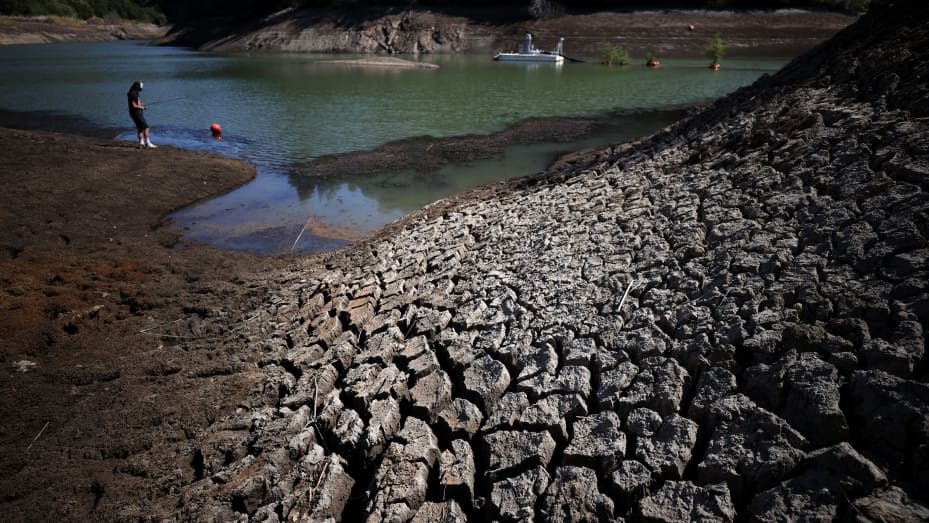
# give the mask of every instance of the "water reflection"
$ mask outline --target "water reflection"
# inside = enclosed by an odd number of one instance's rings
[[[495,153],[473,161],[450,163],[433,170],[410,168],[373,169],[360,174],[341,174],[322,176],[314,174],[314,162],[295,165],[288,169],[259,165],[257,180],[231,193],[175,213],[170,228],[191,240],[210,243],[225,248],[263,253],[308,253],[338,248],[358,239],[428,204],[476,186],[540,172],[561,153],[630,140],[664,127],[683,116],[681,111],[662,111],[608,117],[591,131],[565,143],[521,143],[493,149]],[[203,138],[167,142],[193,149],[209,142]],[[232,148],[223,153],[231,155],[241,146],[232,138],[211,146]],[[294,249],[293,241],[299,236],[300,240]]]
[[[46,114],[47,129],[57,130],[56,121],[90,125],[134,142],[136,134],[126,114],[125,92],[133,80],[145,80],[144,101],[177,100],[152,106],[147,116],[156,143],[220,154],[253,162],[259,171],[255,181],[229,194],[172,215],[172,228],[188,239],[227,248],[267,253],[286,252],[305,225],[308,231],[300,241],[301,252],[333,248],[438,199],[479,184],[541,171],[558,152],[636,138],[665,124],[660,119],[640,126],[630,119],[616,118],[614,127],[571,143],[530,144],[510,142],[493,157],[460,155],[450,163],[409,166],[400,162],[388,172],[370,169],[314,177],[314,162],[321,158],[378,148],[381,144],[416,137],[448,137],[493,134],[525,119],[569,116],[595,118],[611,110],[647,109],[707,102],[751,82],[763,72],[774,72],[784,61],[728,60],[722,72],[707,72],[704,61],[667,60],[659,71],[643,67],[607,68],[592,64],[505,64],[478,56],[427,56],[418,59],[441,67],[434,69],[357,68],[324,63],[343,56],[301,55],[226,55],[140,45],[137,41],[43,46],[0,46],[0,110]],[[213,141],[209,129],[213,122],[222,124],[224,140]]]

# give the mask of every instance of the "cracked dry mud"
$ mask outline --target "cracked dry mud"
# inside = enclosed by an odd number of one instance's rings
[[[326,271],[289,271],[249,325],[240,325],[244,348],[259,359],[263,377],[248,406],[211,427],[190,459],[198,480],[181,490],[175,519],[278,521],[558,521],[817,520],[912,521],[929,519],[929,392],[925,350],[929,305],[929,195],[929,25],[925,7],[899,1],[893,10],[877,2],[871,14],[785,69],[646,140],[567,160],[547,176],[493,187],[435,204],[372,240],[324,259]]]

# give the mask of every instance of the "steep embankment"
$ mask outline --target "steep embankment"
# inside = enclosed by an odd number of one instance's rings
[[[28,17],[0,16],[0,45],[35,44],[66,42],[110,41],[115,40],[150,40],[163,37],[170,28],[152,24],[123,21],[119,23],[109,23],[97,18],[87,21],[62,17],[48,17],[44,16]]]
[[[381,521],[491,520],[602,521],[623,517],[655,521],[849,519],[912,521],[928,518],[929,395],[925,350],[929,305],[929,88],[929,12],[915,1],[875,5],[874,12],[807,57],[650,139],[581,159],[546,177],[486,189],[432,206],[370,242],[328,257],[324,275],[295,276],[241,329],[255,331],[247,350],[262,354],[263,381],[247,408],[215,425],[182,455],[200,480],[181,489],[180,517],[228,520],[247,514],[258,520],[335,519]]]
[[[703,57],[708,38],[721,31],[729,45],[730,56],[795,56],[821,42],[854,21],[857,17],[843,13],[795,10],[743,11],[706,10],[600,11],[568,14],[539,20],[528,18],[526,9],[498,8],[436,10],[379,8],[343,10],[325,9],[289,10],[258,20],[209,20],[177,28],[164,38],[162,43],[233,52],[329,52],[422,54],[431,53],[493,53],[514,48],[526,32],[534,33],[537,47],[550,50],[562,36],[565,40],[565,51],[568,56],[595,57],[599,43],[606,41],[625,48],[641,60],[648,52],[664,57]]]

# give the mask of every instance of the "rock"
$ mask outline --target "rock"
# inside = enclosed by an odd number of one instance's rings
[[[662,417],[655,411],[643,407],[632,410],[626,418],[626,429],[632,434],[636,436],[650,438],[660,429],[663,423]]]
[[[667,481],[658,492],[641,500],[638,505],[637,514],[641,521],[669,523],[683,521],[715,521],[730,522],[735,519],[736,512],[731,500],[727,486],[723,483],[699,487],[687,481]]]
[[[330,518],[337,519],[341,517],[349,499],[355,482],[345,470],[345,462],[340,456],[330,456],[323,461],[310,465],[306,459],[301,462],[300,467],[303,479],[294,489],[289,499],[284,500],[284,504],[288,507],[287,516],[287,521],[300,521],[306,519],[321,521]]]
[[[701,420],[706,417],[712,404],[719,399],[737,390],[737,382],[735,376],[726,369],[719,367],[707,367],[699,376],[695,393],[688,411],[688,416],[692,419]]]
[[[493,511],[504,521],[517,521],[531,519],[535,516],[535,507],[538,498],[546,489],[549,483],[549,475],[543,467],[535,467],[515,477],[501,480],[494,483],[491,488],[490,503]]]
[[[368,457],[373,461],[385,448],[390,440],[400,428],[401,418],[400,405],[393,397],[382,400],[374,400],[371,405],[369,422],[362,439],[363,448],[367,450]]]
[[[611,520],[614,507],[612,500],[597,489],[597,475],[593,470],[581,467],[563,466],[558,468],[541,501],[541,511],[551,521],[601,522]]]
[[[555,376],[547,373],[538,374],[532,378],[519,382],[517,388],[534,400],[540,395],[545,396],[553,394],[572,394],[580,396],[585,401],[590,394],[591,384],[591,372],[585,367],[569,365],[561,368]]]
[[[633,408],[645,406],[664,416],[677,413],[680,409],[684,391],[689,388],[689,375],[675,360],[668,358],[647,358],[639,364],[640,371],[636,375],[629,387],[625,389],[615,401],[615,410],[621,415],[628,414]]]
[[[413,378],[418,379],[429,375],[441,370],[441,366],[435,353],[429,349],[408,363],[406,370]]]
[[[547,432],[511,431],[501,431],[483,436],[482,450],[484,463],[487,463],[486,477],[492,480],[540,465],[544,467],[550,462],[556,446],[555,439]]]
[[[598,349],[595,341],[591,338],[577,338],[566,346],[564,358],[565,365],[573,365],[588,368],[594,360]]]
[[[642,361],[648,358],[663,356],[668,347],[667,338],[659,329],[655,328],[649,329],[636,329],[619,333],[611,348],[615,350],[622,350],[629,354],[634,361]],[[672,327],[676,327],[678,322],[674,322]]]
[[[523,429],[538,431],[546,430],[562,443],[568,439],[568,421],[587,414],[586,404],[576,395],[552,394],[531,405],[523,412],[518,421],[517,426]]]
[[[347,409],[342,411],[334,427],[332,427],[332,432],[338,442],[350,450],[354,450],[362,440],[364,432],[364,422],[356,411],[351,409]]]
[[[476,472],[474,461],[473,452],[469,444],[465,440],[457,439],[452,442],[451,449],[442,452],[439,465],[439,483],[443,491],[443,495],[457,500],[461,506],[470,507],[474,496],[474,479]]]
[[[696,423],[675,413],[665,418],[660,428],[650,437],[640,437],[635,448],[635,458],[647,465],[654,471],[662,476],[674,478],[681,478],[688,463],[697,440],[698,427]]]
[[[529,406],[529,400],[526,394],[522,392],[509,392],[503,396],[496,406],[489,414],[486,418],[483,427],[483,432],[493,432],[499,430],[515,428],[515,423]]]
[[[794,364],[788,367],[785,377],[785,383],[787,390],[781,412],[783,417],[812,443],[818,446],[825,446],[845,439],[848,435],[848,425],[840,405],[840,390],[841,382],[834,366],[810,355],[804,355]]]
[[[929,521],[929,507],[909,496],[905,491],[895,486],[890,486],[873,492],[869,495],[854,501],[853,508],[858,521],[896,523],[903,523],[915,521]],[[844,519],[851,521],[850,516]]]
[[[621,462],[618,469],[611,474],[609,486],[610,491],[620,502],[624,506],[630,506],[648,492],[654,482],[653,473],[646,465],[636,460],[626,459]]]
[[[798,353],[792,352],[769,364],[762,363],[751,366],[744,371],[742,392],[764,409],[772,411],[778,411],[782,408],[784,401],[784,382],[788,367],[796,362],[798,357]]]
[[[388,397],[395,399],[403,399],[408,395],[406,374],[393,364],[383,367],[379,364],[365,363],[351,369],[345,377],[346,390],[353,400],[353,406],[360,410],[371,405],[376,400],[383,400]]]
[[[481,357],[472,362],[464,372],[461,384],[468,399],[480,407],[485,412],[490,412],[494,407],[506,390],[510,383],[510,374],[502,363],[490,357]]]
[[[464,339],[457,339],[448,343],[445,347],[440,350],[440,354],[450,363],[452,367],[451,371],[453,376],[458,376],[475,361],[485,355],[483,352],[473,347],[471,341]]]
[[[434,421],[437,415],[443,411],[450,403],[452,394],[452,385],[449,377],[442,369],[417,379],[416,384],[409,392],[411,406],[413,414]]]
[[[415,334],[420,334],[431,335],[443,329],[450,323],[452,316],[450,312],[443,310],[438,310],[427,308],[419,308],[416,315],[413,320],[411,332]]]
[[[746,511],[751,521],[767,522],[801,520],[815,522],[830,522],[835,520],[841,499],[838,493],[828,488],[820,488],[819,482],[821,478],[815,473],[809,473],[771,488],[760,493],[753,498]]]
[[[530,346],[525,348],[523,352],[517,355],[517,359],[516,366],[519,370],[517,381],[522,381],[542,373],[554,374],[558,365],[558,356],[554,348],[550,344],[546,344],[540,347]]]
[[[451,438],[462,438],[469,439],[475,435],[480,428],[483,420],[483,415],[480,409],[472,403],[464,399],[457,398],[451,401],[447,408],[438,413],[436,425],[444,437]]]
[[[815,325],[791,324],[783,331],[783,347],[788,350],[792,349],[802,352],[816,352],[821,351],[827,353],[846,352],[853,349],[853,344],[849,341],[829,333],[823,327]]]
[[[468,519],[466,514],[458,504],[453,500],[449,500],[441,503],[427,502],[422,505],[410,521],[410,523],[467,523]]]
[[[408,368],[412,361],[416,360],[425,356],[429,362],[435,359],[434,352],[431,348],[427,337],[421,335],[407,339],[401,338],[398,343],[389,345],[393,351],[388,358],[400,368]],[[408,369],[414,376],[417,375],[412,369]]]
[[[907,378],[912,375],[918,360],[915,358],[916,354],[907,350],[906,346],[891,343],[881,338],[874,338],[863,345],[860,351],[866,369],[882,371],[903,378]]]
[[[618,364],[615,368],[602,373],[600,377],[600,385],[597,392],[597,400],[602,408],[611,410],[615,410],[619,403],[620,398],[639,372],[639,367],[630,361],[626,361]]]
[[[461,330],[470,330],[474,327],[482,323],[482,320],[488,308],[487,304],[483,300],[475,299],[459,307],[452,320],[452,324]]]
[[[883,471],[879,469],[876,465],[862,456],[848,443],[843,442],[831,447],[811,452],[804,461],[807,469],[820,471],[829,478],[828,483],[824,482],[820,484],[821,488],[835,484],[841,492],[853,499],[869,493],[887,483],[887,479]]]
[[[621,425],[620,417],[613,412],[608,411],[581,418],[574,422],[573,431],[573,436],[563,455],[563,463],[574,466],[585,467],[595,470],[603,477],[608,477],[611,472],[617,468],[622,461],[626,450],[626,436],[620,429]]]
[[[727,484],[734,498],[739,499],[746,493],[768,488],[779,482],[799,464],[805,455],[804,450],[808,444],[807,440],[780,418],[756,405],[744,396],[735,394],[717,402],[711,410],[710,426],[712,431],[704,459],[697,466],[699,484],[712,484],[723,482]]]
[[[902,468],[912,477],[919,478],[925,488],[929,488],[926,477],[916,471],[925,470],[929,464],[925,453],[913,452],[929,440],[929,388],[926,384],[902,379],[879,371],[858,371],[852,374],[848,392],[851,422],[856,428],[856,440],[864,443],[871,454],[877,456],[883,463],[900,463]]]
[[[367,521],[373,522],[389,520],[398,520],[407,521],[413,517],[425,500],[430,472],[440,453],[437,440],[425,422],[413,417],[407,419],[403,428],[398,434],[399,442],[392,442],[387,449],[374,477],[373,484],[373,494],[367,506]]]

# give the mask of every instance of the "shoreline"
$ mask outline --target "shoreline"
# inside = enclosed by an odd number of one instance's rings
[[[108,495],[131,491],[133,482],[113,485],[114,467],[126,462],[119,457],[207,427],[201,402],[209,402],[215,416],[234,411],[251,384],[248,373],[198,380],[198,392],[188,396],[189,375],[212,376],[212,350],[234,317],[259,303],[264,290],[242,284],[261,280],[261,275],[285,264],[279,259],[219,251],[205,246],[174,248],[177,238],[157,226],[174,209],[232,189],[254,178],[255,168],[244,162],[166,147],[140,151],[133,143],[63,134],[0,128],[0,157],[5,167],[0,177],[5,190],[0,194],[0,361],[4,394],[0,398],[0,438],[5,442],[0,451],[0,488],[6,493],[0,507],[15,520],[40,513],[61,520],[84,519],[93,505],[92,481],[109,486]],[[30,445],[38,430],[47,425],[40,438]],[[35,495],[48,485],[55,492]]]
[[[127,22],[118,24],[88,23],[77,20],[48,21],[41,17],[0,17],[0,45],[98,41],[123,39],[149,40],[158,45],[172,45],[210,51],[237,52],[304,52],[386,54],[456,53],[492,55],[516,45],[527,31],[536,35],[540,47],[552,46],[560,36],[566,39],[566,56],[594,58],[599,41],[608,41],[629,50],[637,60],[649,53],[665,58],[702,58],[707,40],[716,32],[722,32],[730,46],[727,54],[733,57],[789,57],[803,53],[857,19],[858,15],[813,9],[727,10],[689,9],[582,10],[543,20],[528,19],[525,12],[509,8],[457,9],[440,10],[413,9],[400,12],[390,9],[368,9],[345,11],[329,9],[288,10],[259,22],[228,19],[213,19],[182,27],[165,27]]]
[[[369,150],[323,156],[308,162],[294,162],[283,168],[299,196],[310,193],[322,183],[350,181],[363,187],[369,184],[394,183],[393,174],[412,170],[424,175],[436,174],[445,166],[501,157],[508,146],[538,144],[564,144],[563,152],[553,155],[546,168],[565,163],[565,157],[579,157],[584,151],[572,150],[571,143],[596,135],[600,129],[620,119],[632,124],[636,118],[658,118],[668,124],[696,111],[700,106],[667,106],[650,110],[642,109],[611,110],[598,115],[582,117],[531,117],[516,122],[501,130],[488,134],[468,134],[444,137],[421,136],[387,142]],[[96,138],[110,138],[118,130],[96,126],[89,120],[42,112],[0,111],[0,128],[43,130],[44,123],[52,123],[65,131]],[[349,228],[337,223],[320,223],[307,219],[306,232],[322,240],[353,243],[377,231]],[[241,246],[233,252],[254,252],[259,256],[279,256],[288,251],[246,250]],[[183,245],[216,245],[216,243],[183,239]],[[289,244],[295,232],[281,238],[280,245]],[[270,230],[256,231],[264,239],[271,236]],[[332,249],[299,253],[328,252]],[[132,145],[129,141],[116,141],[121,144]],[[527,172],[520,178],[537,174]]]
[[[573,57],[596,57],[598,43],[607,41],[627,49],[637,60],[652,52],[660,57],[692,58],[703,57],[707,41],[717,32],[722,32],[730,46],[728,55],[736,57],[776,57],[795,56],[813,47],[856,20],[858,16],[840,12],[809,10],[581,10],[545,19],[528,19],[525,12],[511,8],[398,10],[370,8],[348,11],[317,9],[288,10],[260,21],[213,20],[174,29],[156,43],[163,45],[181,45],[203,50],[230,52],[306,52],[384,54],[458,53],[492,55],[514,47],[528,31],[535,35],[537,48],[552,48],[559,38],[565,38],[565,55]]]

